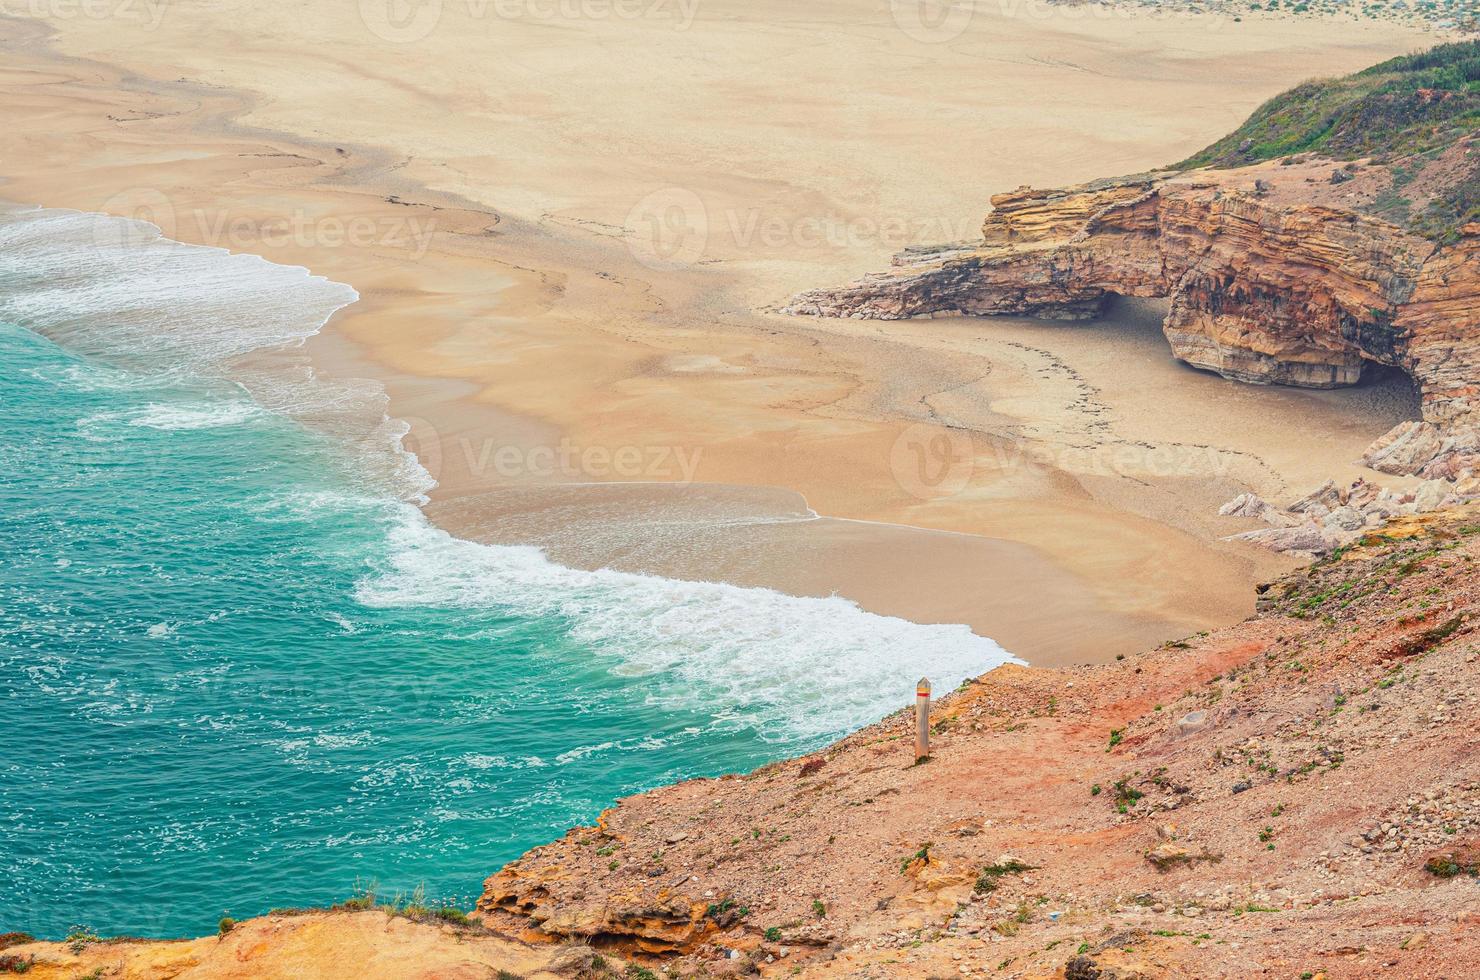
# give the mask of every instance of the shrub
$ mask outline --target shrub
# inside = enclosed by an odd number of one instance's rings
[[[907,874],[910,866],[918,861],[928,866],[930,860],[929,856],[929,852],[932,845],[929,841],[922,845],[918,851],[902,860],[900,870],[901,874]]]
[[[0,972],[8,972],[18,974],[28,973],[34,965],[34,957],[23,958],[18,955],[0,954]]]
[[[975,893],[986,894],[996,890],[1002,877],[1009,875],[1017,875],[1035,868],[1016,859],[1011,859],[983,867],[974,886]]]
[[[1424,865],[1425,870],[1437,877],[1446,879],[1456,877],[1463,873],[1473,876],[1480,876],[1480,860],[1471,856],[1452,853],[1444,853],[1431,856]]]

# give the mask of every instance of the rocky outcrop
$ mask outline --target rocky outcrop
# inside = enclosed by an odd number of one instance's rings
[[[1338,487],[1332,480],[1280,511],[1253,493],[1244,493],[1222,506],[1220,516],[1256,518],[1271,526],[1231,535],[1226,539],[1247,541],[1278,551],[1316,557],[1359,541],[1373,531],[1387,527],[1390,521],[1480,500],[1480,479],[1470,476],[1454,482],[1441,479],[1428,479],[1409,492],[1387,489],[1360,479],[1348,487]]]
[[[518,866],[505,869],[488,879],[476,911],[494,921],[517,922],[520,939],[539,944],[576,937],[601,948],[618,946],[650,956],[687,953],[716,926],[706,916],[708,905],[657,881],[610,895],[584,895],[555,905],[546,901],[550,895],[570,892],[571,878],[568,868],[542,868],[530,876]],[[622,839],[604,832],[594,836],[581,829],[561,843],[588,841],[594,849],[610,853],[621,848]]]
[[[1042,191],[1025,188],[991,198],[995,208],[984,223],[982,243],[907,250],[896,257],[891,272],[870,275],[847,288],[813,291],[796,296],[782,312],[859,318],[898,319],[931,314],[1025,314],[1060,319],[1083,319],[1096,316],[1113,291],[1128,295],[1163,295],[1165,280],[1156,246],[1157,184],[1149,179],[1094,183],[1061,191]],[[1090,246],[1085,238],[1091,227],[1098,236]]]
[[[225,919],[219,933],[193,940],[124,938],[100,939],[79,928],[67,941],[38,942],[24,935],[0,933],[0,976],[25,975],[27,980],[76,980],[84,978],[119,980],[306,980],[462,980],[466,978],[518,977],[527,980],[622,976],[625,964],[610,958],[601,961],[590,948],[523,945],[470,923],[431,918],[421,922],[400,911],[380,907],[368,909],[278,910],[264,916],[237,922]]]
[[[1423,420],[1394,431],[1372,450],[1370,464],[1386,471],[1452,477],[1480,461],[1480,402],[1480,225],[1467,225],[1458,244],[1442,247],[1367,214],[1270,195],[1266,181],[1199,172],[1135,177],[1050,191],[1024,188],[994,197],[980,243],[904,252],[889,272],[869,275],[846,287],[805,292],[791,300],[784,313],[888,319],[940,314],[1013,314],[1062,319],[1092,318],[1112,295],[1170,298],[1164,331],[1175,356],[1194,366],[1245,382],[1324,388],[1355,384],[1369,363],[1399,367],[1413,378],[1421,393]]]

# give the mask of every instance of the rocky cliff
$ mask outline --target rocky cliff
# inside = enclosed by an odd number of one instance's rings
[[[631,955],[672,977],[753,973],[823,977],[1243,977],[1259,974],[1457,976],[1472,968],[1480,862],[1480,776],[1471,735],[1480,718],[1475,641],[1479,513],[1473,507],[1403,518],[1346,552],[1261,588],[1259,618],[1105,666],[1058,671],[1005,666],[939,701],[933,716],[933,758],[913,765],[913,718],[905,711],[809,756],[718,780],[693,780],[624,800],[598,822],[530,852],[489,878],[477,913],[488,927],[535,943],[578,942]]]
[[[1364,212],[1308,201],[1309,168],[1266,165],[1232,171],[1150,175],[1047,191],[1025,188],[995,196],[979,243],[903,252],[888,272],[873,274],[843,288],[814,290],[793,298],[785,313],[887,319],[939,314],[1008,314],[1071,319],[1094,317],[1112,295],[1170,298],[1164,331],[1175,357],[1239,381],[1325,388],[1355,384],[1368,364],[1396,367],[1411,375],[1421,394],[1423,417],[1392,432],[1372,448],[1370,463],[1387,471],[1451,477],[1480,461],[1480,397],[1480,224],[1467,224],[1454,244],[1440,245]]]
[[[0,933],[0,968],[43,978],[552,978],[600,980],[752,974],[805,978],[988,977],[1059,978],[1472,976],[1480,925],[1480,766],[1473,734],[1480,725],[1480,664],[1475,627],[1480,610],[1480,507],[1403,516],[1341,553],[1261,588],[1257,618],[1102,666],[1057,670],[1004,666],[936,701],[930,762],[915,764],[911,712],[903,711],[806,757],[778,762],[746,775],[683,782],[624,800],[595,823],[530,851],[489,878],[473,918],[356,902],[331,911],[277,912],[193,941],[102,940],[84,934],[57,943]]]

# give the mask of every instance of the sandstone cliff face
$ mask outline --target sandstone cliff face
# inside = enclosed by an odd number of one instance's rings
[[[1051,191],[1024,189],[996,196],[979,245],[903,252],[889,273],[869,275],[849,286],[800,294],[784,313],[888,319],[937,314],[1013,314],[1062,319],[1092,318],[1111,295],[1171,298],[1164,330],[1175,356],[1194,366],[1247,382],[1325,388],[1355,384],[1368,363],[1398,367],[1413,377],[1421,392],[1424,422],[1402,425],[1373,448],[1372,465],[1388,471],[1450,477],[1480,462],[1480,436],[1469,428],[1480,423],[1480,225],[1468,225],[1460,242],[1445,249],[1370,215],[1263,194],[1229,177],[1195,174],[1140,177]]]
[[[111,939],[91,941],[39,942],[18,933],[0,933],[0,976],[25,975],[26,980],[103,980],[376,980],[486,980],[497,977],[518,977],[524,980],[559,980],[576,976],[620,976],[624,964],[607,958],[605,972],[594,970],[595,954],[587,947],[530,946],[514,942],[473,925],[420,922],[379,908],[363,910],[288,910],[240,922],[223,934],[190,940]]]

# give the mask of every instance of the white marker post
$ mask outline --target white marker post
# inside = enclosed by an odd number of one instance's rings
[[[922,677],[917,684],[916,695],[916,719],[917,723],[916,742],[916,759],[917,763],[929,758],[929,717],[931,690],[931,685],[927,678]]]

